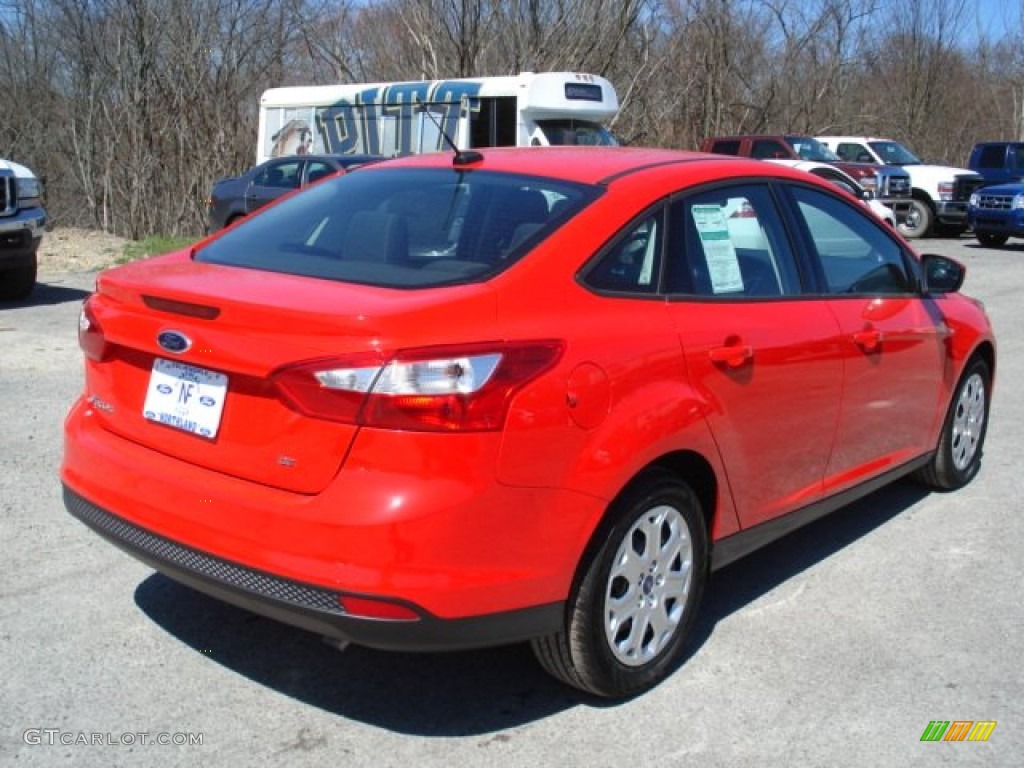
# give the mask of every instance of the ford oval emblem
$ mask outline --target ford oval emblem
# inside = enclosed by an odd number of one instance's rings
[[[167,330],[158,334],[157,339],[157,343],[162,349],[175,354],[183,353],[191,347],[192,343],[190,339],[182,333],[174,330]]]

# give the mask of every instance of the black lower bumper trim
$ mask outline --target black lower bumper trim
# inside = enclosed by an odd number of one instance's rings
[[[395,621],[358,618],[345,613],[337,598],[349,594],[287,579],[213,556],[178,543],[127,521],[95,505],[64,485],[64,502],[69,512],[106,539],[166,576],[216,598],[266,617],[330,637],[373,648],[402,651],[432,651],[468,649],[513,643],[558,631],[562,627],[565,605],[559,602],[513,611],[456,619],[440,619],[410,605],[422,617],[415,621]]]

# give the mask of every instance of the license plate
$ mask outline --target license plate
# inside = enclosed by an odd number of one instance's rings
[[[158,358],[154,360],[143,410],[143,414],[146,419],[210,439],[214,438],[218,431],[227,391],[228,377],[224,374],[173,361]]]

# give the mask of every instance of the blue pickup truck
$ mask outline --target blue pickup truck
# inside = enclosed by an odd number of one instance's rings
[[[996,247],[1004,245],[1010,237],[1024,237],[1024,142],[995,141],[978,143],[972,151],[967,166],[986,178],[986,185],[971,194],[968,206],[968,221],[980,243],[985,246]]]

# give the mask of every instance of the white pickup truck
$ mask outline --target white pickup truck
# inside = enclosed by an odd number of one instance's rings
[[[43,194],[41,182],[30,169],[14,162],[0,159],[0,300],[16,300],[26,298],[31,292],[35,284],[37,271],[37,252],[41,242],[46,222],[46,213],[42,203]]]
[[[907,238],[919,238],[933,232],[939,225],[959,235],[968,228],[967,205],[971,194],[985,182],[979,174],[966,169],[926,164],[900,143],[887,139],[856,136],[817,136],[816,138],[844,160],[854,162],[870,162],[902,167],[910,174],[912,190],[911,208],[905,220],[898,222],[897,228]]]

